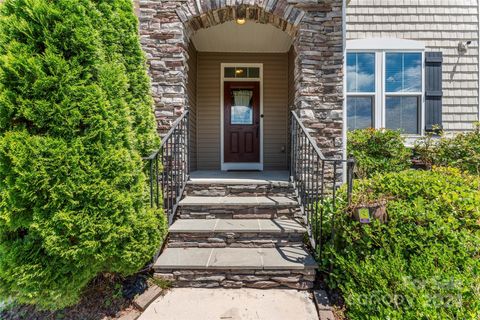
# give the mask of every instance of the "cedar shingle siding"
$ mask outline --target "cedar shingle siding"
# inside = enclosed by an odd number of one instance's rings
[[[459,131],[471,129],[473,122],[478,121],[478,83],[479,72],[478,49],[479,30],[478,11],[478,0],[351,0],[347,8],[347,40],[369,38],[398,38],[422,41],[426,44],[426,51],[441,51],[443,55],[443,126],[446,131]],[[473,41],[466,54],[460,55],[458,51],[459,40],[465,42],[469,40]]]

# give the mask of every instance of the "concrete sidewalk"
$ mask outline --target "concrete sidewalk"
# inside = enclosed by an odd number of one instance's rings
[[[284,289],[271,289],[267,290],[251,289],[218,289],[175,288],[167,292],[165,296],[160,297],[149,306],[138,320],[251,320],[318,320],[317,311],[309,292]]]

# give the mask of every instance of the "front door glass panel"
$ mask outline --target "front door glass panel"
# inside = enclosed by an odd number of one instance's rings
[[[252,107],[253,90],[232,90],[231,92],[232,96],[231,115],[230,123],[233,125],[253,125],[253,105]]]

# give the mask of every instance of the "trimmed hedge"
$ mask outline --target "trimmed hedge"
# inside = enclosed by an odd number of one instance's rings
[[[88,282],[100,273],[111,272],[127,275],[135,272],[147,262],[161,243],[166,227],[163,212],[148,209],[147,186],[141,156],[146,155],[158,144],[146,69],[137,34],[137,23],[130,0],[75,0],[5,0],[0,12],[0,298],[13,298],[16,302],[34,304],[41,308],[58,309],[75,303]]]
[[[356,174],[361,178],[365,178],[370,177],[377,173],[390,172],[396,172],[404,170],[411,166],[411,152],[404,144],[405,142],[399,131],[384,129],[377,130],[370,128],[348,132],[347,143],[347,152],[355,158],[356,162]]]
[[[432,171],[416,171],[412,170],[375,176],[371,179],[355,181],[351,207],[347,207],[344,191],[340,193],[341,201],[337,213],[337,247],[327,246],[323,262],[325,267],[332,265],[332,271],[326,275],[329,288],[341,290],[349,319],[400,319],[404,320],[431,319],[480,319],[480,313],[480,219],[480,178],[466,175],[455,169],[435,169]],[[378,205],[386,205],[387,223],[374,220],[369,224],[361,224],[344,212],[352,213],[359,207]]]

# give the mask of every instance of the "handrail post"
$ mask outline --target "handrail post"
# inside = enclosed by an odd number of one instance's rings
[[[290,157],[289,176],[292,177],[293,177],[293,157],[295,150],[293,149],[294,145],[293,141],[294,129],[294,121],[293,117],[291,117],[290,122]]]
[[[154,206],[154,202],[153,179],[153,159],[150,159],[149,162],[149,170],[150,174],[149,175],[150,193],[150,205],[152,209]]]
[[[155,158],[155,173],[154,178],[155,176],[156,192],[156,207],[159,208],[160,206],[160,194],[159,175],[159,153],[158,152]]]
[[[190,119],[189,115],[187,115],[186,120],[187,142],[186,140],[187,159],[186,170],[187,178],[187,180],[190,173],[191,167],[190,169],[191,164],[190,141],[191,137],[190,126]]]
[[[354,170],[355,165],[355,161],[354,158],[349,158],[347,161],[347,202],[350,207],[351,203],[351,200],[353,188]]]

